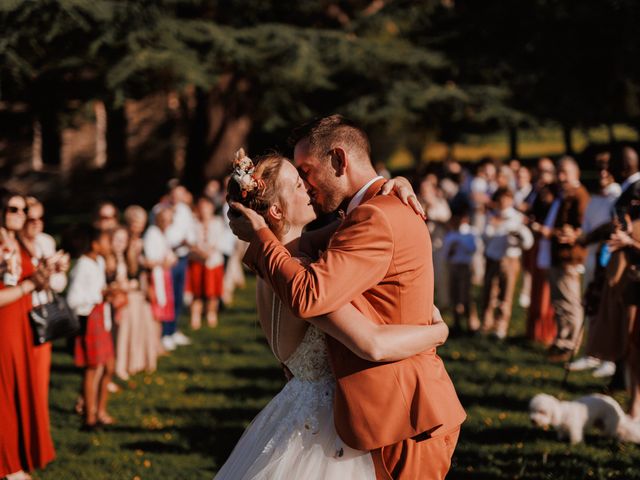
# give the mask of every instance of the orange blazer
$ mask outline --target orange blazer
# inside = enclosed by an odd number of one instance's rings
[[[245,263],[270,283],[281,299],[288,304],[296,315],[306,318],[327,314],[350,302],[371,319],[386,324],[431,324],[434,283],[430,235],[424,221],[396,197],[377,195],[385,180],[381,179],[369,188],[361,204],[349,214],[335,232],[320,260],[305,266],[293,258],[268,228],[261,229],[251,243],[244,258]],[[461,424],[466,416],[442,361],[433,350],[397,362],[373,363],[361,359],[337,341],[329,338],[328,342],[332,365],[337,382],[334,410],[334,418],[337,432],[349,446],[362,450],[373,450],[424,433],[434,437],[450,432]]]

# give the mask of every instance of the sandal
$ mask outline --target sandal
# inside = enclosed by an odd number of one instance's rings
[[[84,415],[84,409],[85,405],[84,398],[81,396],[77,398],[74,408],[74,411],[79,415]]]
[[[97,424],[105,426],[114,425],[116,422],[116,420],[108,414],[104,413],[105,414],[98,414],[97,419]]]

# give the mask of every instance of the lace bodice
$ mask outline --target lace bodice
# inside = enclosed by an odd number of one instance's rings
[[[294,376],[300,380],[313,381],[318,381],[333,378],[330,366],[326,342],[324,334],[314,326],[310,325],[307,330],[303,339],[292,355],[284,362]]]

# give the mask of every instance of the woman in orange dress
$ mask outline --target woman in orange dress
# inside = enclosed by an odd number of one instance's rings
[[[537,196],[530,213],[530,226],[534,234],[535,241],[529,257],[531,263],[529,267],[531,274],[531,285],[530,304],[527,317],[526,334],[529,339],[549,346],[556,335],[556,325],[553,307],[551,303],[551,292],[549,280],[548,268],[542,267],[538,264],[539,251],[543,238],[539,231],[544,223],[554,198],[554,186],[548,185],[539,190]]]
[[[17,242],[16,235],[24,226],[27,209],[23,196],[7,193],[2,200],[2,223],[5,229],[1,240],[4,266],[0,286],[0,416],[2,423],[0,430],[0,477],[6,477],[11,480],[22,480],[32,478],[25,472],[38,468],[42,468],[54,459],[55,454],[49,428],[46,402],[42,401],[42,393],[35,360],[33,338],[28,316],[31,305],[31,295],[34,290],[44,287],[48,281],[42,271],[35,271],[30,256]]]

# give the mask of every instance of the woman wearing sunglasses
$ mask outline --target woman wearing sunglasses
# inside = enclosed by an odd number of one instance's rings
[[[48,283],[48,270],[43,267],[35,268],[27,251],[18,242],[17,235],[24,227],[28,211],[25,197],[9,192],[3,192],[0,201],[1,214],[0,225],[3,229],[0,239],[2,255],[2,275],[0,279],[0,416],[2,423],[0,430],[0,478],[5,477],[11,480],[22,480],[31,478],[27,472],[36,468],[42,468],[52,461],[55,455],[50,433],[46,406],[38,379],[31,328],[29,324],[28,313],[32,306],[32,292],[46,287]]]

